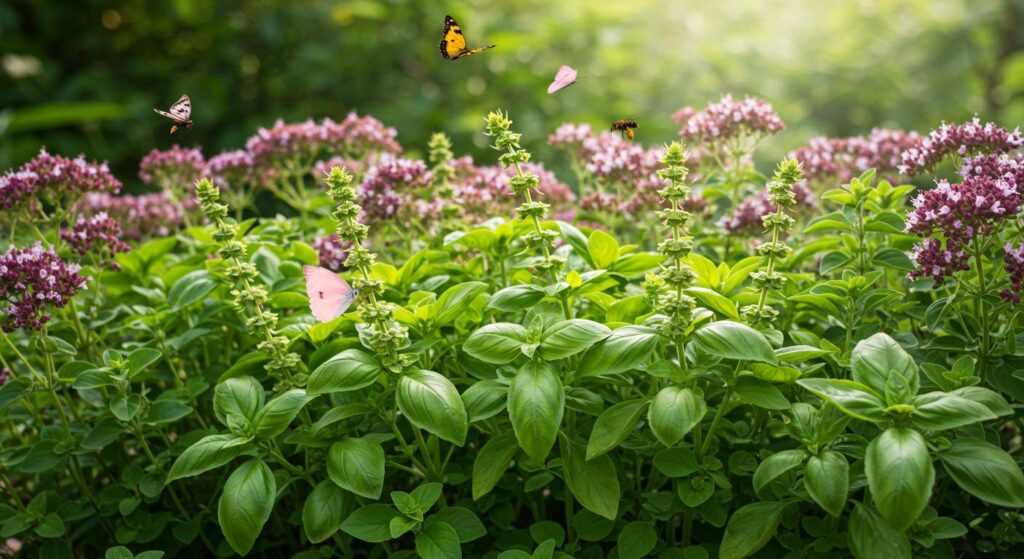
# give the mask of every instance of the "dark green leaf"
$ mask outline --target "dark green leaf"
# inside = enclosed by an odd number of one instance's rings
[[[535,461],[543,462],[553,447],[563,417],[565,405],[565,396],[560,378],[554,368],[544,362],[530,361],[519,369],[512,381],[509,391],[508,402],[508,413],[517,439],[521,448]]]
[[[865,471],[877,509],[892,525],[899,532],[905,531],[918,517],[927,505],[931,495],[935,474],[926,443],[920,434],[910,429],[890,428],[879,435],[868,445],[865,457]]]
[[[647,402],[640,399],[636,399],[618,403],[605,410],[598,418],[594,424],[587,447],[586,458],[588,460],[612,450],[624,441],[633,430],[643,411],[646,406]]]
[[[691,338],[696,347],[708,354],[728,359],[747,361],[758,361],[768,363],[776,363],[773,349],[765,337],[761,333],[746,325],[737,322],[727,321],[717,321],[697,330]]]
[[[577,370],[577,375],[581,377],[590,376],[608,375],[627,371],[638,367],[650,357],[658,343],[659,336],[655,330],[644,326],[627,326],[612,331],[611,335],[588,349],[583,355]]]
[[[326,393],[358,390],[371,385],[375,383],[383,368],[375,356],[358,349],[348,349],[339,353],[316,368],[310,375],[307,386],[308,393],[314,396]]]
[[[727,524],[719,552],[720,559],[742,559],[749,557],[762,548],[772,539],[776,532],[787,503],[767,501],[748,504],[736,510],[732,515]]]
[[[343,489],[370,499],[379,499],[382,491],[385,471],[385,454],[381,445],[369,439],[357,438],[348,438],[331,445],[327,459],[328,475],[333,482]]]
[[[1014,459],[1003,450],[980,439],[964,437],[955,439],[949,447],[937,454],[945,468],[961,488],[982,500],[1002,507],[1015,508],[1024,507],[1024,475]]]
[[[234,471],[225,483],[218,506],[218,522],[227,541],[234,550],[241,555],[246,555],[252,548],[264,525],[269,518],[276,500],[277,487],[275,478],[269,467],[261,460],[257,458],[244,463]]]
[[[464,444],[468,429],[468,419],[465,407],[456,387],[447,378],[433,371],[421,370],[406,371],[400,378],[396,394],[397,405],[408,420],[416,426],[436,435],[440,438],[460,446]]]

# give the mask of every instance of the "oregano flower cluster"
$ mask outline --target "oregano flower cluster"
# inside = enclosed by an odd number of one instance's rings
[[[796,206],[796,196],[793,189],[804,180],[800,165],[795,159],[789,159],[780,163],[773,177],[766,187],[769,201],[776,207],[776,211],[761,217],[765,228],[771,232],[771,241],[761,244],[757,249],[758,254],[766,259],[766,269],[751,273],[751,277],[754,287],[759,291],[758,302],[743,308],[741,314],[744,321],[754,326],[769,326],[778,316],[778,311],[766,303],[770,291],[780,291],[787,279],[775,269],[777,264],[786,259],[793,251],[781,238],[782,234],[792,228],[795,220],[785,212]]]
[[[214,226],[213,238],[219,245],[218,253],[227,265],[225,271],[227,282],[231,287],[234,307],[241,315],[249,315],[246,324],[250,331],[262,339],[257,348],[269,354],[270,360],[264,365],[267,372],[278,381],[281,388],[298,387],[305,384],[305,374],[298,375],[292,374],[300,363],[300,355],[289,351],[289,339],[277,332],[279,316],[269,309],[269,295],[266,287],[257,283],[259,275],[255,265],[246,260],[249,245],[240,238],[238,225],[228,221],[228,207],[220,202],[220,189],[206,178],[196,182],[196,192],[202,212]]]

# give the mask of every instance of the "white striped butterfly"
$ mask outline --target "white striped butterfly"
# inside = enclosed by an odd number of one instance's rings
[[[174,123],[169,132],[173,134],[180,128],[190,128],[193,124],[191,117],[192,106],[190,98],[186,95],[182,95],[170,108],[168,112],[153,108],[155,112],[172,120]]]

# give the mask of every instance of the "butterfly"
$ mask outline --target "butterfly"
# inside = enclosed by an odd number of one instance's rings
[[[170,128],[170,133],[173,134],[180,128],[189,128],[194,124],[190,117],[192,108],[190,98],[186,95],[182,95],[170,108],[168,112],[153,108],[155,112],[170,119],[176,123]]]
[[[610,129],[612,131],[620,131],[623,138],[633,139],[634,135],[633,129],[638,129],[639,125],[635,120],[629,119],[621,119],[613,122]]]
[[[571,85],[576,83],[577,75],[577,70],[567,65],[562,65],[556,74],[554,81],[550,84],[547,90],[547,94],[551,94]]]
[[[354,290],[347,282],[336,274],[322,267],[305,265],[303,271],[306,281],[306,289],[310,302],[310,307],[313,315],[321,322],[328,322],[337,318],[345,312],[358,294],[358,290]]]
[[[439,46],[441,54],[445,60],[454,60],[480,52],[494,47],[497,45],[490,45],[469,49],[459,25],[450,15],[446,15],[444,25],[441,42]]]

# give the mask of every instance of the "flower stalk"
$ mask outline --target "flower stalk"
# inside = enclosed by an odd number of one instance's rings
[[[684,262],[692,249],[693,243],[689,225],[693,215],[681,207],[689,195],[691,188],[685,181],[689,171],[686,166],[686,152],[680,142],[674,142],[668,146],[660,160],[662,167],[657,172],[659,178],[669,183],[658,192],[663,201],[668,203],[668,208],[655,212],[668,236],[658,244],[658,251],[666,258],[657,274],[648,274],[643,285],[648,294],[648,299],[656,310],[667,317],[661,324],[659,329],[664,336],[675,341],[678,361],[681,367],[687,367],[683,349],[683,339],[692,319],[692,313],[696,305],[696,300],[683,291],[694,283],[696,275],[690,266]]]
[[[771,231],[771,241],[760,245],[757,249],[758,254],[766,259],[766,265],[764,269],[751,274],[753,284],[759,291],[757,304],[745,306],[742,310],[742,319],[753,327],[769,327],[778,316],[779,312],[767,304],[769,292],[781,290],[786,280],[785,276],[776,271],[777,264],[788,257],[792,250],[786,243],[781,240],[782,233],[791,229],[795,221],[785,211],[794,207],[796,203],[794,186],[803,180],[800,164],[794,159],[788,159],[780,163],[772,179],[767,185],[768,200],[776,207],[776,211],[762,217],[762,221],[766,229]]]
[[[257,347],[271,356],[265,367],[269,375],[276,379],[280,385],[276,389],[282,390],[305,385],[306,374],[296,375],[291,374],[301,363],[299,355],[288,350],[289,339],[277,333],[278,315],[268,309],[269,295],[266,287],[256,284],[258,272],[253,264],[245,260],[249,245],[240,239],[238,225],[228,221],[228,207],[220,202],[220,189],[208,179],[202,179],[195,185],[202,212],[214,225],[213,239],[219,244],[218,254],[227,262],[226,275],[227,283],[231,286],[234,306],[239,313],[249,316],[246,322],[250,331],[259,333],[263,339]]]
[[[352,184],[353,176],[339,167],[333,167],[324,181],[328,186],[327,195],[337,204],[332,216],[336,223],[336,233],[339,239],[351,243],[345,263],[346,267],[356,273],[351,284],[358,292],[355,302],[360,317],[367,325],[365,337],[385,368],[394,373],[399,373],[415,360],[414,356],[399,352],[409,345],[408,329],[393,319],[393,306],[383,300],[384,283],[372,275],[371,268],[377,256],[363,245],[369,234],[369,227],[358,220],[362,209],[357,202],[359,196]]]
[[[530,190],[537,190],[539,182],[538,175],[523,170],[522,165],[530,160],[531,154],[520,146],[521,134],[511,131],[512,121],[503,112],[495,111],[487,115],[485,134],[493,138],[493,149],[504,152],[499,157],[500,164],[504,167],[514,166],[516,173],[509,181],[510,188],[517,195],[522,195],[525,200],[516,210],[519,218],[532,221],[534,231],[525,235],[524,240],[527,246],[535,250],[540,249],[544,260],[536,265],[539,272],[550,275],[551,282],[557,282],[559,273],[565,263],[564,259],[552,254],[557,233],[542,229],[541,222],[546,216],[550,206],[544,202],[534,201]]]

